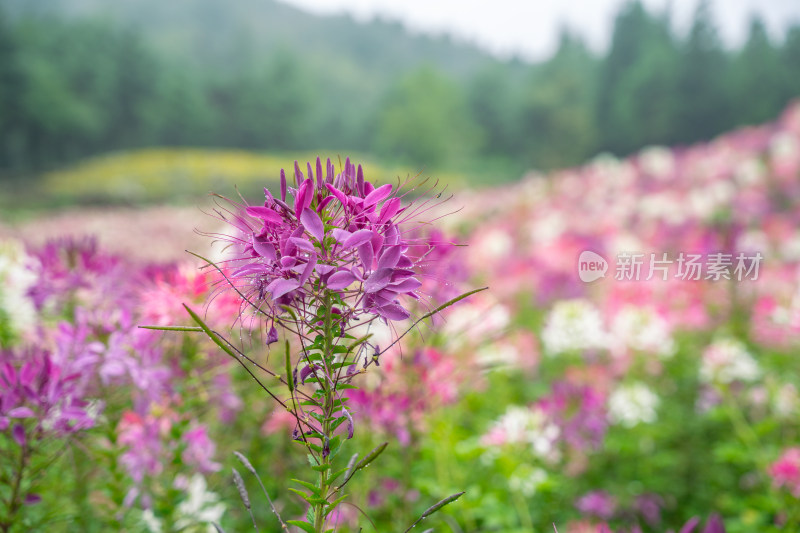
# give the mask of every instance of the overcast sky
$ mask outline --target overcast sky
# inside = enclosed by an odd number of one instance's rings
[[[448,33],[463,40],[470,41],[487,50],[501,56],[516,54],[529,59],[540,59],[551,55],[556,44],[559,28],[565,25],[579,32],[595,50],[601,51],[606,48],[613,24],[613,18],[623,0],[281,0],[286,3],[320,14],[348,13],[361,20],[367,20],[379,16],[401,21],[412,31],[430,33]],[[782,36],[785,29],[790,23],[800,23],[800,0],[717,0],[712,4],[717,23],[724,41],[730,45],[739,45],[746,36],[750,14],[759,13],[774,36]],[[686,30],[698,0],[643,0],[652,9],[662,10],[668,5],[672,6],[673,19],[679,30]]]

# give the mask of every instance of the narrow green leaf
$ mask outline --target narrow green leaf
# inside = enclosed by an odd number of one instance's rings
[[[140,325],[139,328],[152,330],[171,331],[196,332],[201,332],[204,330],[200,327],[182,326],[164,326],[144,325]]]
[[[316,496],[320,496],[320,492],[319,488],[315,485],[311,483],[302,480],[296,479],[291,479],[291,481],[300,485],[308,489]]]
[[[297,520],[287,520],[286,523],[297,527],[308,533],[316,533],[316,532],[312,524],[311,524]]]
[[[347,471],[347,468],[344,468],[337,471],[336,471],[329,475],[328,480],[331,483],[341,475]]]
[[[289,487],[286,489],[302,497],[305,501],[310,502],[310,498],[312,498],[313,497],[300,490],[293,488]]]
[[[335,508],[348,496],[345,494],[328,503],[325,513],[326,516],[335,510]]]

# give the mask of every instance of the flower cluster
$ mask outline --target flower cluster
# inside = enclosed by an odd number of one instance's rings
[[[65,373],[61,368],[53,363],[49,353],[42,350],[30,349],[18,354],[10,351],[0,352],[0,431],[11,430],[15,441],[21,446],[25,445],[27,433],[35,435],[38,440],[48,436],[61,436],[90,428],[94,425],[101,406],[84,398],[77,386],[77,375]],[[23,422],[29,419],[34,420],[34,425],[28,425]]]
[[[421,250],[400,225],[425,208],[404,206],[390,183],[376,187],[364,178],[362,168],[346,161],[343,171],[337,174],[329,159],[324,170],[318,157],[315,168],[308,162],[306,177],[295,162],[295,187],[289,185],[282,170],[280,196],[275,198],[266,188],[264,205],[249,206],[235,204],[235,211],[219,212],[221,218],[231,223],[236,230],[233,236],[222,236],[235,245],[231,257],[224,262],[231,271],[230,278],[251,306],[280,322],[287,306],[304,318],[315,312],[321,291],[335,291],[341,298],[337,321],[343,332],[352,323],[377,317],[389,322],[408,319],[410,315],[402,300],[405,296],[418,300],[421,283],[414,269],[429,250]]]
[[[795,498],[800,498],[800,448],[795,447],[785,450],[779,458],[769,466],[768,472],[775,486],[784,488],[790,492]]]

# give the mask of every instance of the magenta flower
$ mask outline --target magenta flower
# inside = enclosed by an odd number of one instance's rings
[[[354,322],[379,318],[385,321],[399,321],[409,317],[410,313],[404,302],[404,298],[419,299],[420,282],[415,269],[430,247],[410,238],[401,225],[426,208],[425,204],[416,207],[404,206],[391,183],[376,187],[364,178],[362,168],[346,161],[344,171],[336,175],[329,159],[323,176],[319,158],[316,164],[316,177],[309,163],[307,178],[295,163],[296,188],[289,186],[282,171],[280,198],[274,197],[266,188],[264,204],[254,206],[234,204],[234,209],[218,215],[237,229],[234,236],[221,236],[234,244],[234,255],[226,261],[226,267],[231,269],[230,279],[252,306],[276,320],[285,314],[281,306],[288,306],[304,317],[313,311],[320,290],[336,291],[342,329]],[[273,342],[276,335],[268,328],[268,342]]]
[[[702,533],[725,533],[726,531],[724,524],[719,514],[713,513],[709,518],[704,529],[702,529]],[[699,517],[694,517],[687,522],[681,529],[679,533],[695,533],[697,527],[700,525],[701,521]]]
[[[67,374],[58,366],[53,363],[50,354],[43,350],[33,348],[18,356],[9,351],[0,353],[0,432],[12,427],[13,438],[22,446],[27,441],[26,429],[35,433],[39,439],[48,436],[61,436],[94,427],[99,405],[91,407],[89,402],[84,399],[77,385],[76,374]],[[35,424],[22,424],[23,420],[34,419]]]
[[[610,519],[616,511],[617,507],[616,499],[605,491],[591,491],[577,500],[576,507],[581,513],[604,520]]]
[[[216,450],[216,444],[209,438],[207,430],[204,425],[198,425],[184,433],[181,439],[186,446],[182,454],[182,459],[184,463],[196,467],[201,473],[210,473],[218,471],[222,466],[212,460]]]
[[[794,497],[800,498],[800,448],[795,447],[785,450],[778,460],[771,464],[768,469],[768,473],[771,477],[775,486],[788,489]]]
[[[547,415],[548,419],[560,429],[559,438],[572,448],[582,451],[596,449],[602,444],[608,425],[604,396],[590,386],[578,385],[563,381],[553,383],[551,394],[539,400],[537,405]]]

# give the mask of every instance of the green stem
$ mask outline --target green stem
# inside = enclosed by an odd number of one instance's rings
[[[20,491],[25,469],[27,465],[28,455],[28,447],[27,442],[20,447],[20,456],[18,468],[15,474],[12,492],[10,498],[7,503],[7,513],[6,520],[0,524],[0,530],[4,533],[10,532],[15,521],[15,517],[21,505],[20,501],[21,491]]]
[[[511,490],[513,498],[519,520],[524,530],[532,532],[535,530],[532,517],[526,500],[518,490]]]
[[[330,292],[326,291],[324,298],[325,313],[324,330],[325,344],[323,361],[325,366],[325,375],[322,384],[324,395],[322,432],[323,438],[323,449],[332,436],[330,420],[332,415],[335,396],[328,379],[331,374],[331,363],[333,359],[333,332],[331,312],[331,299]],[[319,482],[320,494],[324,496],[328,494],[328,475],[331,463],[330,453],[326,455],[323,453],[321,459],[322,468],[319,473]],[[314,530],[318,533],[323,533],[325,525],[325,512],[327,507],[326,503],[319,503],[314,506]]]

